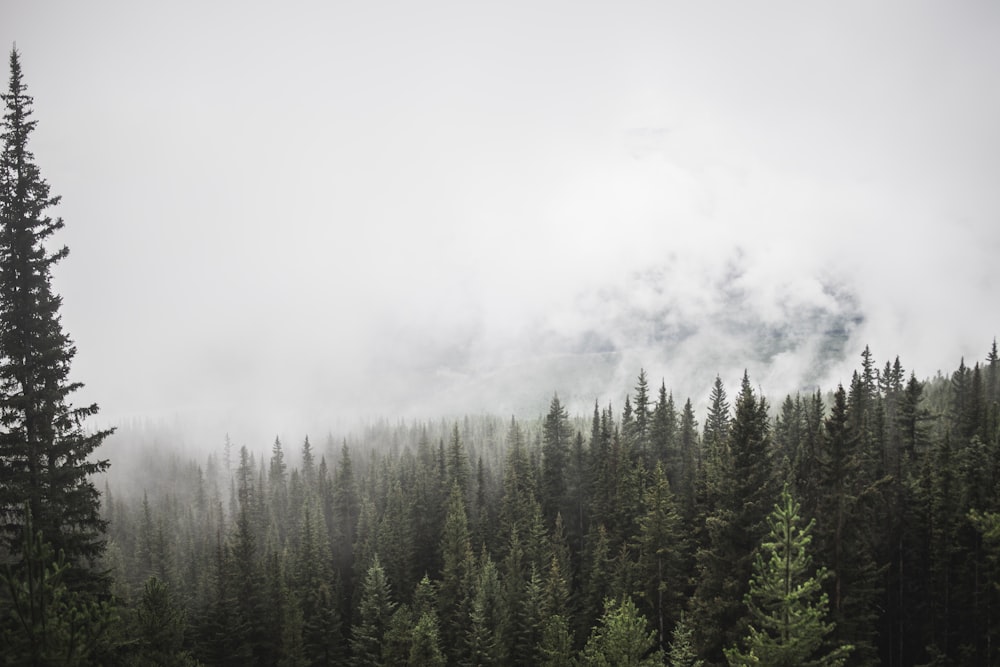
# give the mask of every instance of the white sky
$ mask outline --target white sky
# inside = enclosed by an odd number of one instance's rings
[[[197,420],[219,441],[227,430],[265,442],[276,430],[298,437],[346,416],[544,410],[554,390],[584,412],[595,398],[619,405],[640,367],[699,404],[718,372],[734,390],[744,366],[769,395],[807,386],[828,343],[822,322],[851,321],[844,361],[823,364],[824,386],[846,380],[866,342],[881,362],[896,355],[922,378],[984,356],[1000,325],[1000,123],[1000,5],[994,2],[712,2],[19,2],[0,0],[0,45],[17,44],[39,124],[31,145],[60,205],[71,255],[56,273],[66,328],[79,346],[73,374],[87,384],[78,401],[97,400],[107,423],[130,417]],[[758,355],[759,339],[785,325],[777,354]]]

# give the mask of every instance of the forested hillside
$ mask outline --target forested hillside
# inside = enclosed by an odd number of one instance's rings
[[[0,131],[0,663],[7,665],[313,666],[664,665],[675,667],[738,665],[1000,665],[1000,363],[995,340],[982,360],[923,381],[897,359],[880,363],[866,346],[857,371],[841,385],[774,399],[746,373],[737,388],[717,377],[709,397],[674,396],[666,382],[640,370],[633,386],[620,388],[621,404],[594,404],[592,414],[570,415],[557,394],[580,395],[580,387],[555,387],[536,417],[478,414],[455,419],[375,422],[334,438],[242,442],[180,443],[126,424],[117,433],[93,428],[98,406],[72,402],[83,385],[70,372],[77,348],[64,330],[52,272],[70,250],[49,245],[64,223],[28,144],[37,122],[14,48]],[[151,358],[169,334],[143,348]],[[241,378],[235,361],[220,372]],[[336,371],[310,364],[310,376]],[[393,370],[390,354],[376,367]]]
[[[159,484],[142,495],[105,489],[104,516],[109,523],[107,561],[136,656],[188,656],[207,664],[311,665],[670,664],[752,664],[751,653],[765,664],[997,664],[998,450],[1000,367],[995,344],[984,361],[922,383],[896,360],[880,367],[867,349],[846,388],[788,397],[771,407],[748,376],[733,394],[717,379],[706,415],[695,416],[690,399],[676,400],[663,383],[655,389],[642,371],[621,407],[596,405],[591,419],[570,419],[556,395],[540,421],[473,415],[454,422],[378,423],[339,442],[273,443],[265,453],[223,442],[203,461],[164,458],[165,468],[146,470]],[[789,571],[796,596],[774,592]]]

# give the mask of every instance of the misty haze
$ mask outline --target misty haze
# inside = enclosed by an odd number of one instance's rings
[[[1000,7],[986,1],[687,5],[673,2],[327,3],[30,3],[0,0],[0,43],[8,47],[0,172],[0,658],[2,665],[1000,665],[1000,359],[997,352],[1000,233]]]

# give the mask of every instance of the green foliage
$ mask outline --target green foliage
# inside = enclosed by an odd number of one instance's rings
[[[571,667],[575,664],[574,659],[573,641],[566,618],[557,612],[546,619],[543,630],[540,644],[538,648],[541,667]]]
[[[766,517],[774,499],[774,471],[771,465],[770,425],[767,416],[767,403],[751,387],[748,376],[744,374],[732,421],[724,419],[725,410],[709,416],[716,424],[706,431],[706,438],[715,438],[717,450],[705,462],[709,482],[706,498],[708,512],[705,518],[705,535],[697,554],[698,582],[689,606],[695,629],[699,655],[711,663],[723,660],[723,648],[732,645],[745,629],[747,621],[746,611],[741,602],[748,589],[752,566],[752,555],[766,531]],[[724,394],[718,381],[713,393],[719,406],[725,406]]]
[[[413,630],[408,664],[414,667],[442,667],[448,663],[440,647],[439,628],[436,617],[428,611],[420,615]]]
[[[41,530],[56,553],[62,553],[69,568],[61,577],[71,589],[88,588],[97,593],[106,589],[107,581],[90,567],[104,554],[106,521],[100,515],[99,495],[90,477],[108,469],[109,461],[89,459],[110,431],[85,432],[83,421],[99,412],[97,406],[73,407],[69,397],[83,385],[68,379],[76,348],[62,328],[59,310],[63,302],[51,287],[52,269],[70,252],[65,246],[50,253],[46,245],[52,235],[63,227],[63,220],[50,217],[49,210],[60,202],[43,179],[28,144],[37,122],[32,119],[32,100],[23,81],[18,51],[11,50],[8,92],[3,93],[4,113],[0,133],[0,351],[0,550],[20,555],[29,546],[22,541],[25,514],[20,508],[26,502],[36,530]]]
[[[358,611],[359,622],[352,627],[350,644],[352,652],[352,664],[356,667],[376,667],[382,664],[382,646],[385,633],[396,605],[391,598],[390,586],[377,555],[375,555],[364,580],[362,588],[362,595]]]
[[[144,586],[144,590],[135,614],[135,632],[137,648],[130,661],[134,665],[147,665],[161,667],[188,667],[198,664],[184,648],[184,636],[186,628],[185,612],[174,601],[166,585],[155,577],[150,577]]]
[[[469,608],[471,583],[474,570],[474,560],[470,540],[463,492],[457,482],[453,482],[448,504],[448,509],[441,541],[441,548],[444,565],[438,590],[439,614],[444,626],[443,641],[452,659],[457,660],[464,656],[465,638],[470,628]]]
[[[767,404],[745,377],[731,409],[717,381],[702,443],[690,399],[673,418],[665,383],[652,410],[641,381],[620,415],[596,405],[588,441],[561,407],[551,416],[523,422],[485,417],[412,425],[381,424],[335,449],[331,439],[298,469],[275,444],[261,455],[241,450],[238,465],[226,472],[213,454],[203,466],[170,464],[171,493],[152,487],[146,497],[109,490],[104,515],[113,521],[107,561],[127,609],[116,637],[129,638],[107,664],[128,663],[152,645],[172,646],[212,665],[452,664],[457,665],[643,663],[695,666],[724,664],[727,646],[736,662],[779,652],[781,632],[765,620],[778,613],[763,598],[778,595],[757,570],[774,575],[770,530],[778,479],[784,479],[816,524],[793,523],[792,534],[814,536],[802,549],[816,561],[802,570],[803,583],[783,603],[813,610],[787,626],[786,636],[811,628],[813,639],[800,641],[790,660],[839,662],[837,647],[854,646],[843,664],[1000,664],[998,557],[993,519],[1000,510],[997,432],[983,429],[990,411],[968,408],[998,394],[993,366],[923,382],[904,382],[901,363],[887,364],[880,374],[870,357],[847,391],[814,395],[787,398],[773,422],[767,416]],[[169,612],[148,626],[175,640],[141,642],[136,623],[145,579],[151,573],[169,587]],[[543,491],[547,421],[567,434],[564,515],[550,487]],[[375,562],[398,596],[371,588],[369,574]],[[464,493],[460,482],[470,457],[477,472]],[[172,628],[178,611],[186,630],[179,648]],[[339,461],[332,474],[325,462],[339,451]],[[830,612],[815,616],[825,593]],[[978,426],[960,433],[975,413]]]
[[[659,649],[655,649],[657,642],[655,631],[648,629],[648,622],[628,596],[618,602],[610,598],[605,602],[604,611],[597,625],[593,630],[580,656],[580,664],[589,667],[649,667],[663,664],[663,654]]]
[[[670,667],[703,667],[704,661],[698,659],[693,642],[693,630],[689,624],[686,616],[682,615],[673,628],[666,664]]]
[[[112,631],[118,620],[117,612],[106,602],[99,602],[87,594],[70,590],[64,580],[69,567],[62,553],[55,557],[51,546],[43,539],[41,531],[34,532],[30,510],[25,509],[23,559],[16,566],[6,565],[0,577],[0,612],[0,643],[4,665],[90,665],[107,658],[111,649]]]
[[[851,647],[846,645],[826,650],[823,642],[834,626],[825,620],[828,612],[827,595],[822,592],[820,583],[827,573],[823,570],[813,573],[810,551],[812,521],[803,527],[798,505],[786,487],[768,520],[770,534],[763,542],[755,560],[754,571],[746,601],[751,616],[750,626],[740,648],[726,649],[726,657],[731,665],[766,665],[776,667],[832,667],[843,665]]]
[[[557,514],[564,513],[568,510],[568,486],[567,473],[571,442],[571,435],[568,423],[568,417],[564,407],[560,403],[558,396],[553,396],[543,427],[542,471],[540,493],[543,510],[547,522],[553,522]]]
[[[683,590],[681,584],[684,580],[685,542],[675,501],[662,465],[658,463],[654,472],[652,482],[645,495],[646,514],[639,520],[639,580],[646,583],[642,595],[657,632],[658,641],[661,648],[666,646],[668,628],[672,627],[679,614]]]
[[[505,643],[502,635],[504,615],[504,610],[498,570],[489,554],[482,554],[473,577],[469,611],[471,624],[466,638],[469,660],[475,665],[499,665],[504,664]]]

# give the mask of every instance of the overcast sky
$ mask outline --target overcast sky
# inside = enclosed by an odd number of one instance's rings
[[[130,417],[199,420],[219,441],[226,430],[266,441],[276,430],[294,436],[355,415],[425,416],[467,411],[544,413],[553,390],[582,412],[597,399],[619,405],[641,367],[683,397],[702,403],[717,372],[734,391],[744,367],[768,395],[847,380],[866,342],[880,363],[897,355],[922,378],[983,357],[1000,327],[1000,4],[993,2],[354,2],[0,2],[0,44],[18,47],[38,126],[31,145],[67,224],[59,239],[72,249],[56,274],[65,327],[78,345],[73,375],[88,385],[77,401],[98,401],[106,424]]]

